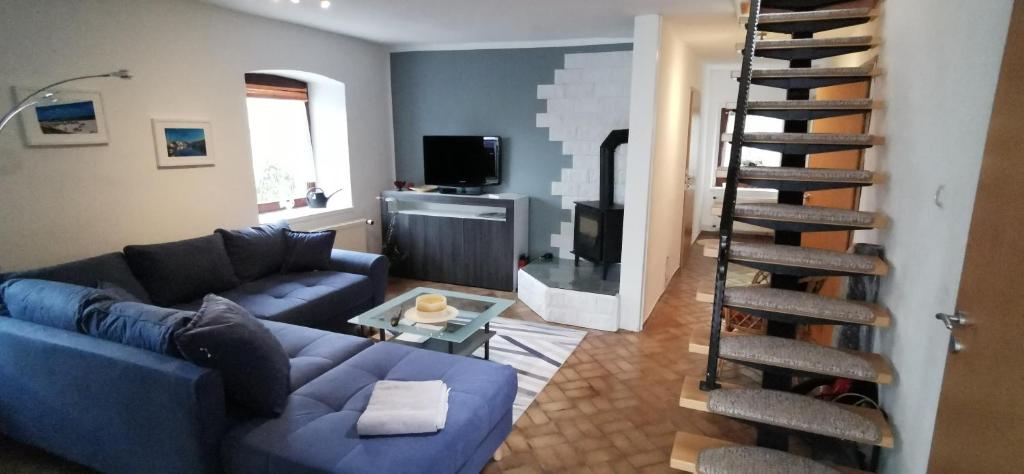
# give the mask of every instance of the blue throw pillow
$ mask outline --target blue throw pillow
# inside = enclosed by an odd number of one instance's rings
[[[301,272],[324,270],[328,270],[331,254],[337,232],[333,230],[314,232],[300,232],[285,230],[286,248],[284,264],[281,269],[282,273]]]
[[[290,361],[284,349],[275,336],[258,320],[242,307],[224,298],[212,294],[205,297],[202,306],[188,325],[176,331],[174,337],[176,345],[184,358],[198,365],[219,370],[223,379],[227,396],[238,404],[265,416],[277,416],[283,412],[290,390]]]
[[[77,332],[79,331],[79,320],[84,311],[93,304],[114,301],[110,295],[98,289],[63,283],[42,280],[16,279],[5,282],[0,288],[0,298],[11,317],[51,327]]]
[[[216,233],[221,235],[236,276],[243,281],[251,281],[278,272],[283,265],[285,250],[285,238],[284,231],[289,225],[285,222],[279,222],[274,224],[270,224],[235,230],[216,229]]]
[[[220,233],[203,237],[161,244],[145,245],[134,245],[125,247],[124,252],[132,272],[147,290],[153,303],[158,306],[169,307],[195,300],[206,294],[228,290],[241,284],[235,275]]]
[[[174,333],[187,325],[194,318],[195,313],[153,306],[137,302],[125,301],[103,301],[87,307],[79,321],[80,331],[91,336],[171,356],[179,356],[177,348],[173,341]]]

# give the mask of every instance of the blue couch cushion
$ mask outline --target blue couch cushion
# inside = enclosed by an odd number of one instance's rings
[[[508,422],[517,388],[516,373],[511,367],[477,359],[422,350],[391,343],[381,343],[367,349],[300,388],[291,395],[285,412],[278,419],[253,419],[236,426],[226,436],[222,449],[225,468],[229,472],[328,472],[453,473],[472,461],[482,443],[499,424]],[[450,405],[445,428],[437,433],[405,436],[360,438],[356,432],[356,421],[366,406],[374,383],[380,380],[435,380],[441,379],[451,388]]]
[[[79,320],[86,308],[98,303],[109,303],[113,301],[112,297],[102,290],[64,283],[42,280],[16,279],[7,281],[0,286],[0,298],[5,308],[5,312],[13,318],[74,332],[79,332]]]
[[[216,293],[236,287],[239,283],[225,249],[222,237],[218,233],[203,237],[161,244],[127,246],[124,250],[129,265],[133,273],[147,290],[154,304],[161,306],[171,306],[193,300],[209,293]]]
[[[290,361],[290,387],[293,392],[348,359],[373,345],[371,341],[365,338],[351,336],[288,324],[264,320],[261,321],[280,342]]]
[[[179,352],[173,341],[173,334],[187,325],[194,317],[196,313],[158,307],[136,302],[112,300],[95,303],[85,309],[79,321],[80,330],[86,334],[103,339],[171,356],[179,356]]]
[[[174,340],[184,358],[198,365],[219,370],[223,376],[226,395],[240,405],[266,416],[278,415],[283,411],[290,388],[289,374],[290,366],[289,360],[282,346],[269,330],[243,308],[224,298],[212,294],[204,298],[204,303],[190,323],[174,333]]]
[[[300,232],[287,230],[284,231],[286,246],[284,262],[281,271],[285,273],[296,272],[303,272],[319,270],[328,270],[333,247],[337,232],[333,230],[314,232]]]
[[[136,279],[126,261],[124,254],[117,252],[43,268],[4,274],[0,275],[0,280],[21,279],[35,279],[62,282],[87,287],[97,287],[101,281],[109,282],[123,288],[143,302],[150,303],[149,296],[142,284]]]
[[[285,222],[256,226],[245,229],[233,230],[217,229],[216,232],[222,236],[227,253],[230,259],[236,276],[243,281],[250,281],[261,277],[280,272],[284,261],[285,247],[285,240],[284,231],[289,225]]]
[[[354,316],[353,312],[371,308],[374,291],[372,283],[367,276],[354,274],[328,271],[309,272],[272,275],[249,283],[245,283],[234,289],[219,294],[224,297],[244,307],[258,318],[310,327],[323,328],[332,326],[336,319]],[[188,310],[198,308],[200,302],[195,301],[175,307]]]

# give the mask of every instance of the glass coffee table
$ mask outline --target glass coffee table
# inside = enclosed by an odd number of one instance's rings
[[[489,340],[494,336],[495,332],[490,331],[490,322],[514,303],[510,300],[476,295],[472,294],[419,287],[387,301],[381,305],[349,320],[348,323],[372,327],[379,331],[380,340],[405,344],[425,349],[461,355],[470,355],[480,347],[484,346],[484,359],[489,359]],[[415,322],[407,319],[403,316],[406,310],[415,307],[416,297],[429,293],[445,295],[449,306],[456,308],[459,312],[455,319],[442,323],[431,324]],[[388,341],[387,332],[397,335]]]

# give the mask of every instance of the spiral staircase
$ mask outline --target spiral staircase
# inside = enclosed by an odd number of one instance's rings
[[[896,440],[881,410],[819,399],[794,391],[795,381],[808,377],[844,379],[864,384],[891,384],[891,364],[879,354],[842,350],[796,339],[798,325],[830,325],[888,327],[892,317],[884,308],[863,302],[832,298],[803,291],[801,278],[832,276],[886,276],[888,265],[879,257],[801,247],[801,233],[874,229],[887,224],[879,214],[804,205],[804,192],[878,185],[880,180],[873,172],[861,170],[807,168],[808,155],[848,150],[861,150],[883,144],[883,138],[864,134],[809,133],[811,120],[870,113],[875,105],[871,100],[812,100],[813,89],[837,85],[868,82],[878,73],[871,63],[858,67],[814,67],[813,61],[870,50],[878,45],[871,36],[817,38],[815,34],[873,21],[879,13],[873,8],[849,7],[849,0],[751,0],[741,72],[734,74],[740,84],[729,167],[718,171],[726,177],[719,238],[704,254],[718,259],[710,328],[692,333],[688,350],[708,357],[704,378],[686,377],[679,400],[682,407],[748,422],[757,428],[757,446],[746,446],[691,433],[677,432],[670,465],[681,471],[707,473],[794,473],[861,472],[857,469],[820,462],[791,453],[790,434],[805,439],[826,438],[840,441],[838,445],[892,448]],[[759,370],[763,374],[761,387],[744,387],[718,382],[718,370],[722,359]],[[723,333],[723,313],[727,310],[760,317],[767,321],[765,334]],[[725,288],[731,263],[771,273],[770,286]],[[780,167],[745,167],[739,165],[743,146],[781,152]],[[774,243],[733,242],[733,222],[741,222],[774,230]],[[778,190],[778,203],[736,204],[738,184]],[[783,119],[784,133],[746,133],[745,126],[747,114]],[[748,101],[750,85],[785,89],[786,101]],[[754,56],[786,61],[788,68],[753,69]],[[784,39],[758,39],[765,32],[790,36]]]

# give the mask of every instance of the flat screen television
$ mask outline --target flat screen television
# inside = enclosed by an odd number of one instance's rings
[[[501,138],[493,136],[423,136],[424,162],[424,177],[427,184],[451,188],[475,188],[483,186],[500,184],[501,154]]]

